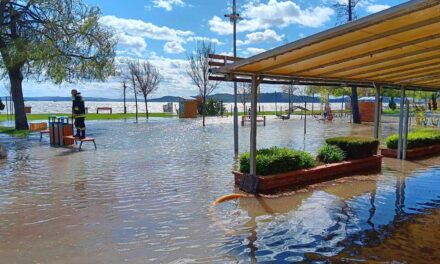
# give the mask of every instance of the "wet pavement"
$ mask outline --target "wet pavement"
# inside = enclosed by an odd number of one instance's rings
[[[41,144],[35,134],[26,139],[15,139],[0,134],[0,142],[9,148],[8,159],[0,161],[0,263],[224,263],[250,262],[285,263],[308,261],[352,262],[393,261],[413,263],[431,263],[440,261],[440,219],[440,157],[405,162],[384,158],[382,173],[348,177],[279,195],[230,201],[214,207],[209,204],[219,197],[236,191],[230,170],[234,168],[232,118],[208,119],[208,126],[202,129],[200,120],[182,120],[174,119],[153,119],[135,124],[131,121],[104,121],[88,122],[88,133],[97,138],[98,150],[94,150],[92,145],[85,144],[83,152],[65,148],[51,148],[45,138]],[[269,120],[267,126],[258,126],[258,147],[286,146],[315,153],[327,137],[342,135],[372,135],[372,125],[350,125],[346,119],[324,124],[313,119],[308,120],[308,134],[303,136],[303,121],[296,119],[287,121]],[[241,151],[249,149],[249,126],[240,127]],[[396,131],[396,123],[384,122],[383,136]]]

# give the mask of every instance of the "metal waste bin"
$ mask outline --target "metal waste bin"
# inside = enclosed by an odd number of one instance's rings
[[[73,126],[69,117],[63,117],[49,116],[49,126],[50,144],[53,146],[65,146],[74,144],[74,140],[63,138],[66,136],[73,136]]]

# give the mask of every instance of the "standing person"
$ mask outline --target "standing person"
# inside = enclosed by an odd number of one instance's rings
[[[80,93],[75,89],[74,88],[71,92],[72,98],[72,109],[73,117],[76,121],[74,123],[77,131],[75,137],[82,139],[86,138],[85,137],[85,109],[84,100]]]

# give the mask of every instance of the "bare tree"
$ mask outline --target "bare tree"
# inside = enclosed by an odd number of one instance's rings
[[[153,66],[149,61],[145,61],[140,63],[139,67],[140,71],[137,72],[135,76],[139,93],[143,95],[145,106],[146,111],[146,115],[147,121],[149,117],[148,106],[148,96],[156,91],[159,87],[159,85],[163,78],[155,66]]]
[[[243,105],[243,114],[246,115],[246,111],[247,111],[246,107],[246,103],[251,99],[251,88],[252,88],[251,84],[247,83],[241,83],[239,87],[239,92],[238,90],[240,101]]]
[[[338,20],[340,24],[354,20],[352,19],[357,19],[357,15],[354,11],[355,7],[359,4],[361,0],[348,0],[343,2],[339,1],[338,3],[334,4],[334,8],[335,8],[338,14]],[[360,124],[361,122],[359,108],[357,87],[353,86],[351,88],[351,105],[352,109],[353,123]]]
[[[136,122],[138,122],[138,103],[137,99],[138,91],[137,87],[136,78],[135,76],[139,74],[140,70],[140,64],[138,61],[128,60],[127,63],[129,72],[128,79],[131,81],[132,85],[132,90],[134,95],[135,101],[135,114]]]
[[[205,126],[206,106],[206,99],[218,86],[220,82],[209,80],[209,54],[213,54],[215,52],[214,45],[210,42],[201,41],[197,43],[196,49],[193,53],[186,55],[189,63],[189,68],[187,72],[188,75],[199,90],[199,95],[202,99],[202,108],[201,110],[203,118],[203,126]]]
[[[337,1],[333,6],[333,7],[336,11],[337,15],[337,24],[343,24],[347,22],[348,21],[356,20],[358,17],[356,12],[355,11],[356,6],[363,0],[347,0],[343,1],[337,0]]]

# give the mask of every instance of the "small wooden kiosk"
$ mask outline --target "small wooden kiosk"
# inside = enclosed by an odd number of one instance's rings
[[[179,102],[179,118],[197,118],[198,114],[198,108],[199,102],[197,99],[191,98],[185,98]]]

